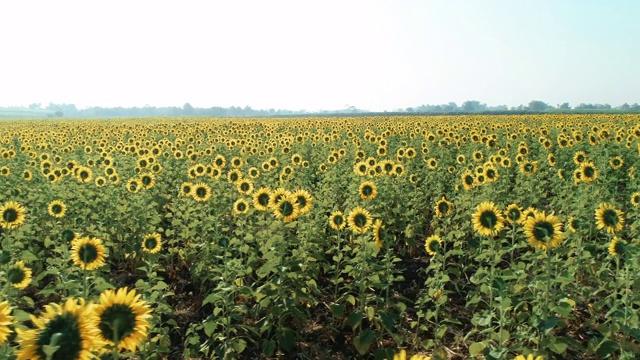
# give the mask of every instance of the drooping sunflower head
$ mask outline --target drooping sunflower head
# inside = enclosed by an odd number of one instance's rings
[[[20,349],[16,352],[17,360],[47,360],[46,346],[50,345],[59,346],[58,350],[53,353],[52,360],[83,360],[96,358],[95,352],[102,348],[103,343],[99,337],[97,327],[97,318],[92,304],[85,304],[84,299],[68,298],[64,304],[49,304],[44,307],[44,312],[38,317],[32,316],[31,320],[37,328],[25,331],[18,330],[18,335],[20,339]]]
[[[346,227],[347,223],[343,213],[340,211],[335,211],[330,215],[329,220],[329,224],[332,229],[337,230],[337,231],[342,230]]]
[[[143,237],[141,246],[143,251],[153,254],[157,253],[161,250],[162,246],[162,239],[160,234],[155,232],[153,233],[147,234]]]
[[[624,254],[626,250],[626,243],[622,240],[616,236],[614,236],[611,241],[608,248],[608,251],[611,256],[618,256]]]
[[[607,203],[601,203],[595,211],[595,215],[596,223],[598,229],[606,229],[607,232],[612,234],[618,232],[622,230],[625,222],[623,213],[612,205]]]
[[[311,211],[313,200],[309,192],[303,189],[301,189],[296,191],[292,194],[299,206],[300,216],[308,213]]]
[[[67,208],[65,204],[60,200],[54,200],[49,203],[48,207],[48,211],[49,215],[57,218],[61,218],[65,216]]]
[[[436,255],[441,249],[443,242],[442,238],[438,235],[430,235],[425,241],[425,249],[428,254],[432,256]]]
[[[211,189],[208,184],[202,183],[197,183],[193,185],[193,187],[191,195],[196,202],[205,202],[210,199],[212,194]]]
[[[495,236],[504,228],[504,219],[501,213],[493,202],[485,201],[478,205],[472,217],[472,221],[474,229],[480,236]]]
[[[7,301],[2,301],[4,302],[0,302],[0,346],[4,345],[12,331],[10,327],[13,323],[13,318],[11,315],[11,309]]]
[[[631,201],[632,206],[636,207],[640,205],[640,192],[636,192],[631,195],[630,203]]]
[[[377,188],[377,187],[374,182],[370,181],[364,181],[359,187],[359,192],[361,199],[366,200],[370,200],[376,197],[378,193]]]
[[[349,213],[347,221],[349,226],[353,233],[358,234],[363,234],[367,232],[373,223],[373,219],[369,211],[361,207],[357,207]]]
[[[149,305],[144,301],[140,299],[141,295],[132,290],[128,291],[127,287],[116,290],[107,290],[100,295],[100,302],[96,305],[95,312],[97,318],[98,338],[109,346],[116,345],[118,349],[135,352],[138,346],[147,338],[150,325],[148,319],[151,317]]]
[[[442,217],[450,215],[452,211],[453,203],[449,202],[444,196],[435,204],[434,209],[437,216]]]
[[[83,237],[75,239],[72,243],[71,254],[71,258],[74,264],[77,265],[83,269],[89,271],[97,269],[105,264],[105,248],[101,240],[96,238]]]
[[[3,204],[0,208],[0,227],[7,229],[15,229],[21,226],[24,222],[26,218],[26,208],[16,202],[10,201]]]
[[[234,202],[233,206],[233,210],[234,214],[239,215],[247,213],[249,209],[249,204],[245,199],[241,198],[239,198]]]
[[[32,272],[31,268],[25,266],[24,261],[18,261],[7,270],[6,276],[7,282],[17,289],[23,289],[27,287],[31,282],[32,276]]]
[[[564,238],[564,234],[562,231],[562,224],[554,214],[548,214],[548,215],[541,211],[535,211],[533,217],[528,217],[524,225],[524,232],[533,247],[546,251],[549,247],[553,248],[557,247]]]

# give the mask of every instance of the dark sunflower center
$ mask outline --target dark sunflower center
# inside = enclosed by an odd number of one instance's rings
[[[302,208],[306,207],[307,201],[305,197],[303,196],[298,196],[296,199],[296,200],[300,206],[300,208]]]
[[[487,211],[482,212],[480,218],[480,222],[482,226],[489,229],[493,229],[497,222],[497,216],[495,212],[491,210],[487,210]]]
[[[403,170],[403,168],[401,167],[397,167],[395,170],[395,171],[398,175],[401,174],[402,174]]]
[[[584,168],[584,175],[590,178],[594,176],[595,172],[594,168],[588,166]]]
[[[9,269],[7,273],[7,278],[9,282],[13,284],[17,284],[23,281],[25,277],[25,274],[23,270],[19,268],[15,267],[10,269]]]
[[[55,318],[48,322],[44,329],[41,330],[36,341],[37,348],[36,353],[41,359],[46,359],[47,357],[43,350],[43,347],[50,344],[52,336],[59,333],[56,345],[61,348],[53,354],[51,360],[72,360],[77,359],[79,354],[82,349],[82,340],[78,320],[73,314],[64,314],[55,316]]]
[[[449,205],[445,202],[440,202],[438,205],[438,209],[441,213],[445,214],[447,213],[449,209]]]
[[[71,230],[67,230],[69,229],[65,230],[61,233],[61,235],[62,239],[66,241],[70,241],[74,239],[75,237],[75,233]]]
[[[579,162],[583,162],[585,159],[583,155],[578,155],[576,158],[577,161]]]
[[[344,218],[341,216],[335,216],[333,219],[333,223],[338,226],[342,225],[344,221]]]
[[[281,212],[285,217],[293,214],[294,210],[293,204],[292,204],[288,201],[282,201],[279,206]]]
[[[430,242],[428,246],[430,250],[430,251],[434,252],[438,252],[440,245],[438,241],[433,240],[433,241]]]
[[[9,208],[5,210],[2,215],[5,222],[11,223],[17,220],[18,216],[18,214],[17,210],[12,208]]]
[[[362,172],[366,172],[367,168],[366,165],[360,165],[359,167],[359,171]]]
[[[464,180],[466,185],[472,185],[474,182],[474,178],[472,176],[468,175],[466,175]]]
[[[89,173],[86,171],[81,171],[80,173],[80,177],[83,179],[85,179],[89,177]]]
[[[241,184],[241,190],[246,192],[247,191],[249,190],[250,186],[250,184],[245,182]]]
[[[618,166],[620,165],[620,161],[618,159],[614,159],[613,162],[614,166]]]
[[[58,204],[54,204],[52,207],[52,212],[55,214],[60,214],[62,211],[62,206]]]
[[[202,187],[198,187],[195,192],[198,197],[205,197],[207,192],[206,193],[206,189]]]
[[[238,175],[236,173],[232,173],[230,177],[231,181],[235,181],[234,182],[238,180]]]
[[[364,185],[362,189],[362,193],[366,196],[371,196],[373,192],[373,188],[369,185]]]
[[[391,164],[386,164],[384,168],[386,172],[387,171],[388,172],[392,170],[393,169],[393,165]]]
[[[217,167],[218,166],[221,166],[223,162],[221,159],[216,159],[215,163]]]
[[[151,250],[156,248],[157,244],[157,239],[154,237],[147,237],[145,240],[144,245],[146,249]]]
[[[609,209],[604,211],[603,216],[604,221],[607,226],[616,226],[619,222],[619,218],[617,214],[614,210]]]
[[[183,193],[187,194],[191,192],[191,187],[187,186],[186,186],[184,187],[183,188]]]
[[[491,179],[495,178],[496,173],[495,172],[493,169],[489,169],[488,171],[487,169],[486,176]]]
[[[129,188],[131,191],[135,191],[136,190],[138,186],[137,183],[131,183],[129,187]]]
[[[150,185],[152,181],[151,177],[149,176],[143,176],[142,179],[142,183],[146,186]]]
[[[546,221],[539,221],[534,225],[533,230],[533,234],[536,240],[546,242],[553,237],[554,233],[554,228],[552,224]]]
[[[521,212],[517,209],[511,209],[507,212],[507,216],[513,221],[516,221],[520,219],[521,215]]]
[[[134,332],[136,320],[135,314],[129,306],[122,304],[113,304],[106,309],[100,316],[99,328],[103,337],[114,342],[119,341]]]
[[[258,196],[258,203],[263,206],[267,206],[269,201],[269,194],[267,193],[263,193]]]
[[[533,165],[531,164],[525,164],[524,167],[525,171],[528,172],[533,172]]]
[[[96,247],[92,244],[86,243],[88,244],[83,244],[78,251],[78,256],[81,261],[86,265],[93,263],[98,257],[98,251]]]
[[[243,212],[245,211],[247,207],[245,203],[241,202],[237,204],[237,209],[239,212]]]
[[[359,213],[354,216],[354,222],[357,227],[363,227],[365,226],[367,222],[367,218],[365,214],[364,214]]]
[[[633,197],[632,202],[638,204],[636,203],[640,203],[640,196],[638,195],[637,195]]]

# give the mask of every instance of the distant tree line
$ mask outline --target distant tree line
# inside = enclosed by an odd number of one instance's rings
[[[141,107],[91,107],[83,109],[78,109],[75,104],[57,104],[51,103],[46,106],[35,103],[25,107],[0,108],[0,117],[61,117],[84,118],[117,117],[154,117],[165,116],[169,117],[186,116],[232,117],[277,117],[301,115],[310,116],[322,116],[346,114],[361,116],[371,114],[407,114],[411,113],[420,114],[472,114],[476,113],[493,114],[559,113],[570,112],[582,113],[587,112],[614,112],[619,113],[628,112],[635,113],[640,112],[640,106],[637,102],[631,105],[626,103],[616,107],[606,104],[589,104],[581,103],[573,107],[568,103],[553,105],[537,100],[532,100],[529,104],[512,107],[505,105],[491,106],[476,100],[468,100],[459,105],[454,102],[436,105],[424,105],[381,112],[372,112],[347,105],[344,109],[318,111],[314,112],[303,110],[266,109],[258,110],[254,109],[249,106],[241,107],[219,107],[199,108],[186,103],[181,107],[174,106],[166,107],[145,106]]]

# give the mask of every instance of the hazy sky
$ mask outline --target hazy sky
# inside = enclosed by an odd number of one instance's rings
[[[492,105],[520,105],[535,99],[555,104],[566,101],[572,104],[640,102],[640,0],[502,0],[276,1],[100,1],[35,0],[0,2],[0,106],[58,103],[74,103],[81,108],[92,106],[182,106],[186,101],[197,107],[248,105],[256,109],[278,108],[315,110],[344,108],[348,104],[362,109],[379,110],[474,99]]]

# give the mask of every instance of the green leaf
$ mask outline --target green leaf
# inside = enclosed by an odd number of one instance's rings
[[[272,356],[276,348],[276,342],[273,340],[269,340],[265,342],[262,347],[262,352],[264,356],[270,357]]]
[[[247,345],[246,341],[243,339],[236,339],[233,343],[233,345],[232,345],[237,354],[239,354],[243,352],[246,349]]]
[[[485,348],[486,348],[486,344],[479,342],[474,342],[476,343],[472,343],[469,347],[469,352],[471,356],[476,356],[480,355]]]
[[[217,327],[217,323],[214,321],[208,321],[210,322],[206,322],[204,328],[205,334],[210,337],[212,337],[211,336]]]
[[[375,339],[375,332],[369,329],[365,329],[362,333],[355,337],[353,341],[357,351],[361,355],[365,355],[368,351],[371,345]]]
[[[343,315],[346,308],[347,307],[343,304],[331,304],[330,307],[331,313],[332,311],[333,316],[337,317],[341,317]]]
[[[565,352],[567,350],[568,346],[569,345],[565,343],[560,341],[555,340],[557,341],[553,341],[549,346],[549,347],[553,352],[557,354],[561,354]]]
[[[599,344],[596,350],[596,355],[597,353],[598,357],[603,359],[613,354],[619,347],[618,343],[612,340],[606,339]]]
[[[351,330],[355,330],[356,327],[359,326],[364,316],[365,315],[360,312],[354,312],[349,315],[344,321],[343,326],[348,325],[353,329]]]

